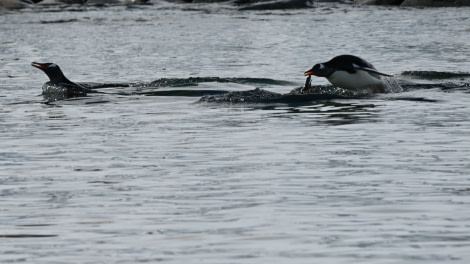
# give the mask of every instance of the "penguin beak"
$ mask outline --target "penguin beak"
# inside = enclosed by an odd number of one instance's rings
[[[47,66],[48,65],[40,63],[34,62],[32,62],[31,65],[32,66],[40,69],[44,71],[45,69],[46,71]]]
[[[314,75],[314,73],[313,69],[311,69],[307,71],[304,73],[304,76],[307,76]]]

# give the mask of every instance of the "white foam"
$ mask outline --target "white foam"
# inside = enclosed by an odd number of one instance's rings
[[[384,84],[384,88],[386,93],[398,93],[403,92],[403,88],[402,87],[394,77],[387,77],[383,76],[381,77]]]

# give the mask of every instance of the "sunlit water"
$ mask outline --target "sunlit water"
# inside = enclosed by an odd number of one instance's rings
[[[470,76],[470,9],[404,9],[324,4],[314,9],[279,11],[240,11],[228,4],[188,5],[157,2],[152,5],[134,6],[58,6],[3,12],[0,17],[0,102],[0,263],[422,263],[468,263],[470,259]],[[382,72],[393,74],[403,92],[354,97],[315,95],[284,96],[267,99],[249,96],[264,91],[285,95],[304,84],[303,71],[338,54],[355,54],[371,62]],[[78,82],[123,83],[87,97],[45,102],[40,89],[47,77],[29,64],[33,61],[58,63],[69,78]],[[330,89],[325,79],[315,77],[311,83],[323,89]],[[167,78],[170,84],[161,84],[162,78]]]

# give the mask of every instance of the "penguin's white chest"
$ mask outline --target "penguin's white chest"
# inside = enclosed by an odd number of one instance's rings
[[[354,73],[349,73],[345,71],[336,71],[331,75],[327,78],[329,82],[333,84],[334,86],[339,87],[344,89],[355,90],[359,90],[374,87],[383,86],[383,83],[380,77],[375,77],[365,71],[358,70]]]

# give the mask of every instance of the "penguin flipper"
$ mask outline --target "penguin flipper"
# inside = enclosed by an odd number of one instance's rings
[[[382,73],[374,69],[366,67],[355,67],[355,69],[358,69],[369,72],[370,73],[376,74],[389,77],[391,77],[393,76],[388,74]]]

